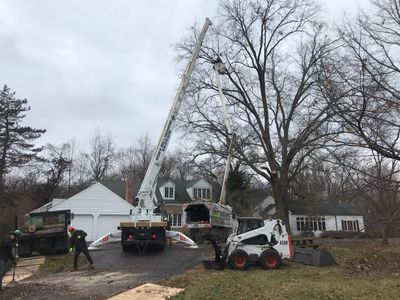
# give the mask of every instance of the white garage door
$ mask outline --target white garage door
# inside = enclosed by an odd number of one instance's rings
[[[71,225],[77,229],[85,231],[87,234],[86,240],[89,241],[93,241],[93,224],[94,220],[93,215],[74,214],[73,218],[71,221]]]
[[[112,232],[117,232],[118,230],[117,228],[120,224],[120,222],[128,222],[131,220],[129,215],[99,215],[97,225],[97,238],[99,238],[105,234]]]

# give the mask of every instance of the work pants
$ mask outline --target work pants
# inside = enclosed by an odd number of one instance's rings
[[[77,248],[75,249],[74,260],[74,269],[76,269],[78,264],[78,258],[81,252],[85,255],[87,259],[91,266],[92,264],[93,266],[93,262],[91,257],[87,248]]]
[[[5,268],[6,262],[4,260],[0,259],[0,290],[2,287],[2,283],[3,277],[5,273]]]

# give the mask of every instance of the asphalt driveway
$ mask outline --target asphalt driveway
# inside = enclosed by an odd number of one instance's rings
[[[205,259],[213,258],[213,251],[210,245],[202,245],[197,249],[191,249],[179,243],[166,247],[164,251],[147,251],[144,255],[137,252],[123,252],[119,243],[105,245],[99,250],[90,251],[95,264],[95,270],[90,270],[85,266],[80,266],[79,272],[66,272],[29,278],[11,286],[0,294],[0,299],[34,299],[38,300],[63,299],[105,299],[109,297],[148,282],[155,283],[186,271],[201,263]]]

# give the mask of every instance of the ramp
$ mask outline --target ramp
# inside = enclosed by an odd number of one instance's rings
[[[329,251],[317,249],[309,248],[295,247],[294,252],[293,261],[307,265],[318,266],[327,266],[336,265],[336,261],[332,255]]]

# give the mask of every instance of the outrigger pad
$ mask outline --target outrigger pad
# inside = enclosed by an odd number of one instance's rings
[[[336,262],[331,253],[328,251],[317,249],[307,248],[295,247],[294,252],[293,261],[304,264],[308,265],[319,266],[327,266],[336,265]]]

